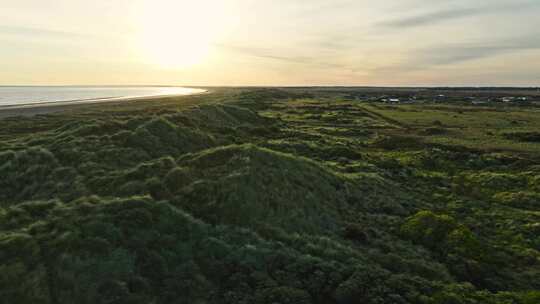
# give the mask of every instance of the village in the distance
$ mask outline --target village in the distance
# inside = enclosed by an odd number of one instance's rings
[[[536,88],[453,88],[390,88],[386,89],[380,88],[372,91],[369,87],[364,89],[359,89],[349,92],[344,98],[347,100],[354,100],[366,102],[378,102],[394,104],[433,103],[451,103],[463,105],[495,105],[534,106],[540,105],[540,89]]]

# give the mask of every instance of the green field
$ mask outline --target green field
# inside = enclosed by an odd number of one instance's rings
[[[211,89],[210,94],[84,106],[53,114],[0,119],[0,303],[280,303],[353,304],[414,303],[437,304],[533,304],[540,303],[540,110],[535,107],[515,107],[506,105],[470,106],[432,103],[397,105],[347,100],[339,88],[323,92],[307,89]]]

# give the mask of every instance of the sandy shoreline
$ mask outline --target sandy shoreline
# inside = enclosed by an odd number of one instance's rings
[[[209,93],[207,89],[202,92],[187,94],[157,95],[155,96],[128,97],[107,98],[71,101],[49,102],[16,105],[0,106],[0,119],[3,118],[17,116],[29,116],[59,112],[61,112],[79,107],[104,103],[112,104],[135,101],[160,99],[164,98],[173,97],[190,96]]]

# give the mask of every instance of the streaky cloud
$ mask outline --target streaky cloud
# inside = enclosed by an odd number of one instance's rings
[[[311,66],[315,66],[331,68],[348,68],[348,66],[343,65],[335,63],[325,62],[321,61],[316,58],[305,56],[289,56],[278,53],[274,50],[262,48],[248,47],[228,45],[220,44],[219,47],[241,53],[247,55],[260,58],[267,59],[275,60],[298,64],[302,64]]]
[[[415,16],[392,20],[383,22],[379,24],[384,27],[397,28],[412,27],[425,25],[440,22],[447,20],[465,17],[474,15],[480,13],[481,9],[469,8],[464,8],[462,9],[456,9],[434,12],[422,15]]]
[[[89,36],[87,35],[73,32],[61,31],[46,29],[32,27],[28,27],[10,26],[0,25],[0,35],[10,35],[27,37],[36,38],[52,38],[63,39],[84,38]]]
[[[540,41],[531,37],[522,37],[496,43],[469,43],[455,44],[426,49],[421,52],[423,55],[424,61],[430,65],[434,65],[455,64],[467,61],[481,59],[503,54],[511,53],[526,50],[535,50],[540,49]]]
[[[381,66],[370,70],[370,74],[388,75],[398,73],[405,73],[426,70],[442,66],[450,66],[477,60],[480,60],[492,57],[511,54],[522,51],[533,50],[540,50],[540,40],[532,39],[537,36],[524,36],[497,42],[465,43],[457,43],[440,45],[419,49],[412,50],[407,60],[399,64],[388,66]]]
[[[474,6],[446,9],[410,16],[403,17],[381,22],[377,25],[383,27],[395,29],[425,26],[442,22],[484,14],[496,13],[508,11],[516,11],[536,8],[540,8],[540,1],[534,1],[521,2],[517,1],[511,4],[497,5]]]

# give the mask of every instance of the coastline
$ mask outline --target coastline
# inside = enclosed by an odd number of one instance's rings
[[[63,101],[57,101],[11,105],[0,106],[0,119],[17,116],[28,116],[41,115],[66,111],[80,107],[106,103],[111,104],[138,101],[149,101],[158,99],[198,95],[210,93],[208,89],[200,89],[203,91],[189,94],[172,94],[149,96],[125,97],[119,97],[91,99]]]

